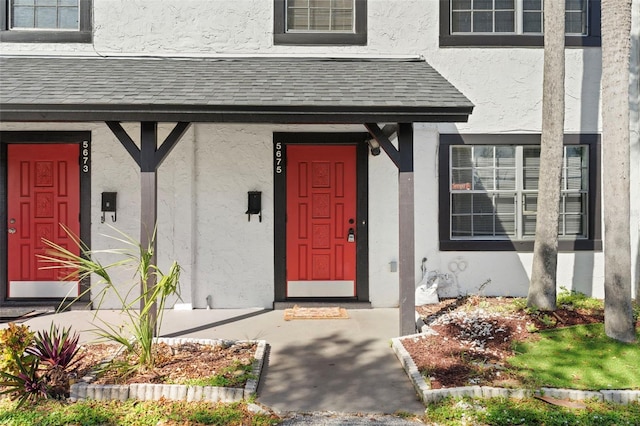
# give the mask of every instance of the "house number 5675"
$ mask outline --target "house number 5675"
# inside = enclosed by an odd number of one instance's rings
[[[280,175],[283,171],[283,147],[281,142],[277,142],[275,145],[274,157],[274,161],[275,173]]]

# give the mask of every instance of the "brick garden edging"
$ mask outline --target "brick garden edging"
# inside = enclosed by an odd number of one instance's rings
[[[410,379],[419,397],[425,405],[432,402],[436,402],[450,396],[455,397],[461,397],[465,396],[487,398],[497,397],[514,398],[518,399],[538,395],[544,395],[559,399],[582,400],[591,399],[622,404],[628,404],[632,402],[640,402],[640,390],[617,390],[585,391],[572,389],[542,388],[538,390],[505,388],[485,386],[470,386],[450,388],[432,389],[418,370],[416,365],[402,343],[402,339],[422,336],[420,333],[399,338],[392,338],[392,348]]]
[[[171,345],[186,343],[193,343],[211,345],[242,343],[253,343],[257,345],[252,368],[252,374],[257,378],[248,380],[244,388],[233,388],[169,384],[141,384],[119,385],[100,385],[91,383],[96,376],[86,376],[70,387],[70,400],[74,401],[86,399],[101,400],[119,400],[123,401],[128,399],[145,400],[158,400],[162,398],[172,400],[188,401],[227,402],[235,402],[250,398],[256,394],[263,366],[267,343],[263,340],[241,340],[237,341],[229,340],[185,338],[157,338],[156,342]]]

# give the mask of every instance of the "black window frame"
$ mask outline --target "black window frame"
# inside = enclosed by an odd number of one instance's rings
[[[543,47],[544,42],[543,35],[525,34],[506,34],[502,33],[488,34],[459,34],[451,35],[450,30],[451,0],[440,0],[439,11],[440,19],[440,26],[439,47]],[[565,40],[565,47],[601,47],[601,0],[588,0],[587,10],[588,16],[588,35],[566,35]]]
[[[274,36],[273,40],[275,45],[367,45],[367,0],[355,0],[355,33],[321,32],[287,32],[286,23],[286,0],[274,0]]]
[[[533,252],[534,239],[521,240],[469,239],[452,239],[450,234],[451,216],[449,174],[450,158],[450,145],[503,145],[524,146],[529,145],[540,146],[541,134],[440,134],[439,139],[438,159],[439,219],[439,246],[441,251],[502,251]],[[601,187],[600,183],[601,151],[601,136],[597,134],[564,134],[564,145],[587,145],[589,158],[589,193],[587,211],[587,238],[577,239],[559,239],[558,248],[559,252],[589,251],[602,251],[601,214]]]
[[[30,43],[91,43],[93,36],[92,32],[93,28],[92,16],[93,4],[93,0],[79,0],[79,12],[80,16],[79,25],[79,30],[35,30],[10,29],[9,20],[9,14],[10,0],[0,0],[0,41],[5,42]]]

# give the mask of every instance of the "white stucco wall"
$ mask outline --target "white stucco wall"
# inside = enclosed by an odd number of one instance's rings
[[[532,255],[512,252],[439,252],[438,243],[437,147],[439,133],[540,133],[541,124],[542,48],[439,48],[438,0],[368,0],[368,44],[364,46],[273,46],[273,2],[269,0],[236,0],[232,2],[195,0],[94,0],[94,38],[91,44],[0,43],[1,54],[187,56],[271,55],[278,56],[422,56],[477,105],[467,124],[415,124],[416,258],[416,281],[420,280],[420,260],[426,256],[428,269],[451,274],[452,262],[466,262],[467,268],[456,276],[461,293],[472,293],[489,278],[484,294],[526,295]],[[203,309],[210,294],[213,307],[270,306],[273,299],[273,216],[272,135],[274,131],[296,131],[364,130],[359,126],[285,126],[200,124],[192,126],[159,170],[159,248],[162,267],[177,258],[183,267],[183,300]],[[109,228],[100,222],[100,192],[117,190],[119,206],[117,228],[137,237],[139,217],[139,177],[135,164],[104,124],[1,124],[1,130],[93,130],[92,217],[92,246],[110,248],[110,241],[101,236]],[[390,271],[389,262],[398,260],[397,220],[397,171],[385,154],[369,160],[370,295],[373,306],[396,306],[398,302],[398,273]],[[601,129],[599,109],[601,54],[599,48],[568,48],[566,52],[566,133],[598,133]],[[561,253],[558,283],[602,298],[603,253]],[[632,248],[636,281],[640,278],[639,246],[640,210],[640,167],[632,167]],[[263,222],[246,220],[246,192],[252,190],[263,191]],[[638,108],[632,114],[632,164],[640,164]],[[634,1],[634,46],[637,51],[640,2]],[[138,129],[132,125],[127,127],[135,137]],[[162,126],[161,133],[168,133],[170,126]],[[637,81],[638,54],[634,60]]]

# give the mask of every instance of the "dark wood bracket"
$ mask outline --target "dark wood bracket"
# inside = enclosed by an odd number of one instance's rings
[[[138,147],[119,122],[111,121],[107,121],[106,124],[118,139],[123,146],[140,167],[142,172],[156,171],[161,164],[187,130],[191,123],[187,122],[179,122],[158,148],[157,142],[157,122],[141,122],[141,148]]]
[[[365,126],[367,130],[371,135],[380,145],[387,155],[399,169],[400,166],[400,154],[391,142],[389,138],[383,131],[376,123],[366,123]]]

